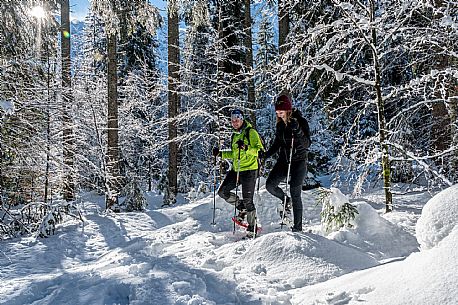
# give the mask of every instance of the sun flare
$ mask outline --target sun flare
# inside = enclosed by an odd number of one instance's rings
[[[32,16],[40,19],[45,17],[45,10],[40,6],[36,6],[31,9],[30,14]]]

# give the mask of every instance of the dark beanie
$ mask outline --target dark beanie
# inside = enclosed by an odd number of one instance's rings
[[[241,110],[236,108],[237,109],[232,110],[231,115],[231,119],[237,119],[244,120],[244,116],[242,111]]]
[[[275,105],[275,110],[283,110],[285,111],[292,110],[292,103],[290,98],[286,95],[282,95],[278,97],[276,102]]]

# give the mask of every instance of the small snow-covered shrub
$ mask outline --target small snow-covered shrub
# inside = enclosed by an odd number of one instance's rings
[[[458,184],[457,184],[442,191],[429,200],[423,208],[422,213],[416,225],[416,235],[417,239],[420,244],[422,249],[429,249],[434,247],[454,230],[458,230]]]
[[[355,206],[349,203],[349,199],[336,188],[332,188],[328,189],[320,187],[317,191],[318,202],[322,204],[321,219],[321,225],[324,232],[326,234],[336,231],[344,227],[349,227],[350,229],[353,225],[351,223],[355,218],[358,212]]]
[[[197,190],[193,187],[191,188],[186,197],[191,202],[202,198],[205,196],[208,191],[205,182],[201,181],[198,186]]]
[[[162,206],[169,206],[176,203],[176,195],[172,192],[171,192],[168,179],[167,174],[162,174],[157,187],[161,194],[163,194],[163,202]]]
[[[136,211],[143,211],[146,209],[147,203],[146,199],[143,193],[137,180],[133,179],[131,179],[131,181],[127,184],[126,189],[126,198],[123,204],[124,209],[129,212]]]
[[[27,204],[21,208],[8,209],[2,205],[0,207],[0,215],[2,216],[0,219],[0,239],[16,237],[22,235],[35,233],[40,237],[46,237],[55,233],[57,224],[62,223],[67,215],[83,221],[79,207],[73,202],[68,202],[61,200],[50,202],[51,203],[37,202],[32,202]]]
[[[198,186],[197,193],[197,197],[200,198],[204,197],[208,191],[207,185],[204,181],[200,181]]]

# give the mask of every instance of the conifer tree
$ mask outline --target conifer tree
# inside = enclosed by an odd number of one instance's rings
[[[216,61],[215,43],[217,34],[211,23],[211,7],[207,1],[197,1],[189,10],[184,12],[184,19],[187,25],[186,35],[183,48],[183,62],[181,76],[181,103],[179,121],[180,133],[179,192],[187,192],[192,188],[196,189],[202,181],[207,181],[211,174],[208,161],[210,158],[211,146],[215,144],[214,131],[216,124],[211,114],[217,113],[215,93],[216,87],[215,77],[217,68]]]
[[[107,118],[108,131],[107,138],[107,156],[106,167],[107,171],[106,182],[106,206],[117,211],[118,199],[121,184],[120,169],[119,133],[118,120],[118,100],[117,55],[118,33],[123,34],[121,38],[128,32],[139,24],[144,25],[148,30],[155,31],[157,24],[157,11],[145,0],[130,1],[118,0],[97,0],[92,2],[92,6],[95,12],[99,13],[103,19],[107,36],[107,53],[108,61],[107,82],[108,96],[107,109],[108,113]],[[123,21],[122,25],[119,21]]]
[[[257,49],[255,56],[255,72],[256,102],[258,130],[268,144],[270,142],[272,135],[269,130],[274,126],[275,126],[274,115],[270,106],[271,102],[274,100],[276,89],[274,78],[274,70],[276,62],[278,58],[278,50],[274,38],[274,26],[271,21],[272,11],[268,8],[264,8],[261,13],[261,19],[258,28],[256,40]]]

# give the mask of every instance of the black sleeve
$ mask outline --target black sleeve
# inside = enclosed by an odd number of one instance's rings
[[[303,134],[302,139],[303,137],[304,142],[304,146],[307,148],[310,146],[311,142],[310,134],[310,130],[308,122],[304,117],[300,117],[302,118],[299,118],[299,124],[301,127],[301,131]]]
[[[278,133],[276,133],[275,136],[274,141],[270,147],[265,154],[265,157],[266,159],[270,157],[277,152],[280,147],[280,142],[278,138]]]
[[[302,122],[298,121],[301,119],[296,119],[297,121],[297,128],[293,129],[294,128],[291,128],[294,138],[299,139],[305,136],[304,135],[302,128]]]

